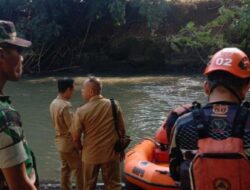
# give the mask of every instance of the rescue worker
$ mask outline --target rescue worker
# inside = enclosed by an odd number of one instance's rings
[[[240,114],[240,108],[242,103],[245,98],[250,86],[250,66],[249,59],[244,52],[237,48],[224,48],[213,55],[212,59],[205,69],[204,74],[206,76],[206,80],[204,84],[204,91],[208,99],[208,104],[201,108],[197,108],[201,122],[197,121],[196,112],[192,111],[178,118],[174,125],[173,132],[173,137],[171,141],[170,152],[170,172],[172,177],[176,180],[181,182],[181,190],[187,190],[191,189],[190,182],[190,175],[189,171],[190,167],[190,162],[192,162],[195,155],[200,148],[200,146],[213,146],[210,144],[198,144],[198,141],[202,138],[209,138],[219,144],[224,142],[232,136],[233,131],[241,131],[235,125],[236,121]],[[241,137],[242,144],[238,143],[240,145],[244,155],[249,158],[250,156],[250,119],[248,109],[246,111],[247,114],[243,129],[243,133]],[[229,181],[219,182],[214,184],[220,185],[225,187],[226,190],[230,185],[230,179]],[[200,132],[200,128],[205,128],[206,137],[201,137]],[[210,178],[212,174],[208,173],[206,178]],[[229,147],[235,147],[232,143]],[[226,172],[227,168],[222,168]],[[223,157],[223,149],[221,155]],[[244,144],[244,149],[241,145]],[[204,187],[208,184],[204,184]]]

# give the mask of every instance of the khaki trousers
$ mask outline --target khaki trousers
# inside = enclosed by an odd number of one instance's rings
[[[95,190],[99,171],[101,168],[102,178],[105,186],[105,190],[121,190],[121,184],[120,167],[120,163],[119,158],[118,160],[114,160],[110,162],[106,163],[98,164],[93,164],[85,163],[84,161],[83,165],[84,185],[84,190]]]
[[[76,184],[77,190],[83,190],[83,183],[82,168],[82,164],[80,155],[77,150],[72,152],[67,153],[63,152],[59,152],[61,161],[61,190],[71,190],[71,174],[72,176],[72,173],[76,180]]]

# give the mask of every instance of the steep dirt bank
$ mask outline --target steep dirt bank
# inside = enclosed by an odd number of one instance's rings
[[[155,73],[162,72],[166,73],[177,71],[185,72],[191,69],[199,69],[203,66],[200,59],[200,55],[197,55],[196,49],[192,49],[187,52],[176,52],[171,45],[171,41],[177,33],[191,21],[198,25],[204,25],[215,18],[219,15],[218,11],[221,6],[221,1],[215,0],[204,1],[190,0],[185,2],[176,0],[169,4],[161,15],[164,18],[158,26],[149,28],[146,16],[141,16],[139,7],[132,6],[129,2],[126,8],[126,23],[120,26],[114,25],[113,21],[107,18],[101,20],[92,24],[84,46],[78,47],[71,44],[72,48],[64,40],[58,41],[55,47],[49,47],[51,48],[45,56],[40,59],[39,55],[31,55],[36,57],[30,57],[25,64],[25,73],[50,72],[58,72],[74,70],[77,71],[82,71],[86,73]],[[207,56],[205,51],[204,60]]]
[[[79,60],[75,60],[78,66],[77,70],[81,70],[88,73],[155,73],[162,72],[166,73],[177,72],[183,72],[198,71],[202,70],[205,65],[200,58],[206,59],[206,52],[202,56],[198,49],[190,49],[186,52],[176,52],[173,48],[171,42],[171,38],[181,30],[187,23],[191,21],[198,25],[204,25],[215,18],[219,15],[218,10],[221,5],[220,1],[215,0],[213,1],[187,1],[184,3],[178,2],[170,4],[169,10],[166,13],[166,22],[162,23],[158,28],[154,30],[148,27],[145,18],[139,16],[138,9],[128,6],[126,15],[128,15],[126,19],[126,25],[119,27],[115,27],[110,23],[106,22],[104,28],[102,23],[93,27],[82,56]]]

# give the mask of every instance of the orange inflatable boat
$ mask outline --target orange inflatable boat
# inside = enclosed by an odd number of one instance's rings
[[[129,190],[142,190],[140,189],[149,190],[178,190],[179,186],[171,177],[169,173],[169,158],[167,152],[167,145],[162,143],[165,143],[166,134],[165,130],[161,127],[156,134],[156,140],[148,138],[146,138],[136,145],[126,153],[124,169],[124,173],[126,181],[126,188]],[[161,142],[157,141],[158,138]]]

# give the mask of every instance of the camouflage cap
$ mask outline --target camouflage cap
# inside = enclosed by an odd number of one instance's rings
[[[10,21],[0,20],[0,44],[2,43],[6,43],[22,47],[27,47],[31,46],[31,42],[27,40],[17,37],[17,34],[15,28],[14,23]]]

